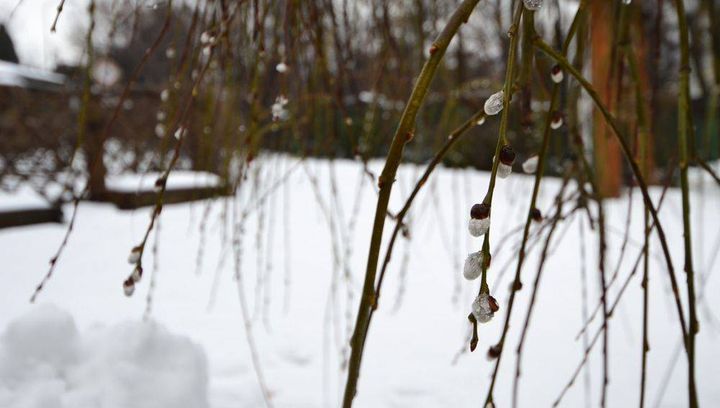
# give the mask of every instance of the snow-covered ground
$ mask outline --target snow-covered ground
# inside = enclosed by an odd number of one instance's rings
[[[345,379],[343,360],[362,282],[376,194],[357,164],[349,162],[308,161],[298,165],[293,158],[265,157],[236,201],[226,200],[166,206],[144,256],[145,276],[130,299],[124,296],[121,283],[131,271],[126,258],[147,227],[150,210],[120,211],[109,204],[81,203],[73,234],[52,278],[34,305],[28,301],[64,234],[66,226],[50,224],[0,230],[0,407],[263,407],[243,322],[237,289],[244,292],[261,369],[276,407],[337,406]],[[499,182],[493,207],[493,261],[489,282],[501,308],[491,322],[480,326],[480,342],[476,353],[466,353],[467,315],[478,284],[462,279],[462,263],[467,253],[479,249],[481,242],[465,232],[469,207],[483,196],[489,175],[477,171],[441,169],[415,202],[409,240],[399,240],[367,343],[356,402],[358,407],[454,407],[482,405],[493,365],[486,357],[486,349],[497,341],[507,312],[508,284],[514,268],[516,233],[498,250],[501,238],[522,222],[531,190],[531,178],[519,175]],[[524,352],[519,406],[551,406],[583,357],[583,338],[575,339],[583,321],[583,273],[587,284],[587,308],[593,310],[599,299],[595,236],[581,213],[559,228],[541,285]],[[695,257],[699,280],[701,330],[697,342],[698,389],[702,406],[720,406],[720,363],[719,330],[720,284],[715,276],[720,228],[720,189],[708,181],[692,193]],[[650,334],[648,406],[686,406],[686,362],[681,352],[666,384],[663,378],[680,347],[678,321],[659,247],[654,237],[650,281]],[[642,297],[638,272],[610,321],[608,407],[637,405],[640,376]],[[515,305],[495,396],[497,406],[509,406],[515,367],[515,351],[536,271],[537,245],[523,271],[524,286]],[[583,372],[563,400],[562,407],[595,406],[599,404],[601,347],[592,352],[587,373]],[[682,286],[682,233],[679,192],[671,189],[660,213]],[[622,268],[608,295],[612,303],[637,257],[641,240],[642,207],[639,194],[632,201],[632,231]],[[628,198],[608,202],[609,242],[608,276],[614,272],[628,209]],[[396,212],[423,167],[402,166],[390,208]],[[548,179],[541,188],[543,213],[547,213],[560,182]],[[144,320],[151,281],[155,283],[148,320]],[[235,280],[235,254],[241,259],[240,281]],[[596,319],[589,332],[593,336],[600,324]],[[232,244],[237,237],[241,250],[235,253]],[[334,179],[338,195],[331,194]]]

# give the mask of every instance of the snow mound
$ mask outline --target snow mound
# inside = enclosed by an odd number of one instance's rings
[[[106,185],[110,190],[126,192],[153,191],[156,180],[163,174],[155,172],[150,172],[143,174],[138,174],[128,173],[110,176],[106,180]],[[170,172],[166,185],[168,189],[203,188],[208,188],[217,187],[222,184],[220,178],[216,175],[211,173],[182,170],[177,170]]]
[[[153,407],[198,408],[207,407],[207,361],[203,350],[186,338],[172,334],[159,324],[150,322],[123,323],[104,328],[96,327],[84,335],[79,332],[71,315],[52,306],[39,306],[29,313],[9,324],[0,338],[0,406],[10,408],[147,408]]]

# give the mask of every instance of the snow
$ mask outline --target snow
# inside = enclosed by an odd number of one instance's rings
[[[308,160],[297,166],[295,157],[264,156],[256,159],[246,182],[240,187],[236,203],[227,199],[166,206],[142,256],[145,275],[130,299],[123,294],[122,283],[131,271],[127,254],[143,238],[151,208],[123,212],[106,203],[81,203],[74,231],[51,279],[35,304],[27,302],[64,235],[66,226],[50,224],[0,231],[0,300],[3,359],[0,365],[0,406],[67,406],[115,408],[160,406],[263,407],[238,296],[243,295],[260,366],[275,407],[338,407],[346,375],[347,344],[361,288],[377,193],[358,164],[353,162]],[[467,222],[471,205],[481,200],[488,181],[487,172],[440,168],[417,198],[410,215],[410,240],[399,237],[367,341],[356,401],[356,407],[400,407],[477,406],[484,399],[493,365],[485,354],[498,340],[508,310],[509,284],[516,262],[517,227],[526,218],[533,177],[516,174],[498,183],[493,202],[492,263],[487,275],[492,295],[501,306],[491,322],[479,326],[479,344],[474,354],[467,353],[468,318],[480,281],[467,282],[461,275],[466,254],[479,250],[483,239],[468,236]],[[574,340],[583,323],[583,272],[590,312],[599,300],[595,235],[581,212],[558,228],[541,283],[523,355],[518,406],[551,406],[583,357],[583,339]],[[700,330],[697,341],[697,377],[701,406],[720,406],[718,324],[720,284],[712,272],[717,268],[720,190],[711,182],[691,193],[695,258],[698,279]],[[662,379],[680,346],[678,321],[657,239],[653,238],[650,271],[650,344],[647,391],[649,406],[686,406],[686,361],[681,353],[666,385]],[[642,293],[637,273],[610,321],[608,407],[637,404],[640,374]],[[609,224],[608,276],[615,271],[628,209],[632,215],[631,236],[619,276],[607,294],[613,303],[636,258],[642,241],[642,203],[636,190],[630,203],[627,197],[607,202],[606,214]],[[534,245],[522,273],[524,285],[516,300],[494,398],[498,406],[510,406],[516,349],[536,271],[539,245]],[[680,192],[671,188],[660,213],[680,282],[684,289]],[[582,372],[560,406],[593,406],[599,404],[602,358],[600,346],[591,353],[589,377]],[[401,166],[389,208],[397,212],[424,166]],[[538,206],[549,218],[559,180],[544,181]],[[143,322],[151,282],[155,282],[148,322]],[[240,238],[239,270],[234,263],[233,238]],[[590,325],[590,336],[600,327],[597,319]],[[371,170],[378,175],[381,163],[371,162]],[[243,235],[234,237],[236,224],[241,223]],[[650,193],[656,201],[661,191],[655,186]],[[388,235],[394,224],[389,220],[385,230]]]
[[[162,175],[157,172],[150,172],[143,174],[128,173],[110,176],[106,178],[106,187],[112,191],[127,192],[150,191],[154,189],[156,179]],[[220,179],[217,175],[206,172],[199,172],[184,170],[172,171],[166,183],[168,189],[194,188],[217,187],[221,185]]]
[[[47,200],[27,185],[20,185],[15,191],[11,192],[0,190],[0,211],[8,211],[34,209],[45,209],[51,207]]]
[[[65,79],[63,75],[34,68],[5,61],[0,61],[0,86],[13,86],[24,87],[28,85],[30,81],[37,81],[47,83],[54,85],[62,85]]]
[[[207,407],[207,363],[204,351],[185,337],[171,334],[162,325],[151,322],[129,322],[94,328],[85,333],[79,332],[71,315],[53,306],[41,305],[8,324],[0,341],[0,406],[11,408],[29,408],[66,407],[70,408],[99,407],[159,407],[198,408]]]

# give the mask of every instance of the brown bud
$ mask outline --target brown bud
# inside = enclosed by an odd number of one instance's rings
[[[532,208],[534,209],[531,209],[530,214],[531,218],[535,221],[538,222],[542,221],[542,215],[540,210],[536,208]]]
[[[500,356],[502,348],[499,344],[497,345],[491,346],[488,350],[488,358],[491,359],[496,359]]]
[[[522,282],[518,280],[514,280],[512,284],[511,285],[511,289],[514,291],[519,291],[521,290],[523,286]]]
[[[484,219],[488,217],[490,212],[490,207],[488,204],[482,203],[480,204],[475,204],[472,206],[470,214],[472,219]]]
[[[166,178],[163,176],[162,176],[155,180],[155,188],[156,190],[160,190],[164,188],[166,183]]]
[[[506,165],[512,165],[515,159],[516,155],[514,151],[511,146],[507,145],[504,145],[501,149],[499,156],[500,160],[500,162]]]
[[[499,305],[496,299],[492,296],[488,296],[489,305],[492,312],[494,313],[498,311],[499,309]]]

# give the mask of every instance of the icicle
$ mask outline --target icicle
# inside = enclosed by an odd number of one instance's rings
[[[489,322],[493,318],[494,314],[499,308],[497,301],[493,297],[486,293],[482,293],[476,297],[472,305],[472,313],[476,319],[480,323],[484,323]]]
[[[136,264],[139,262],[141,254],[141,247],[138,246],[133,248],[132,249],[128,257],[128,263],[132,264]]]
[[[539,158],[536,154],[526,160],[522,165],[522,171],[528,174],[532,174],[536,172],[538,166]]]
[[[482,267],[484,260],[484,253],[481,251],[477,251],[479,252],[470,253],[467,257],[465,261],[463,273],[464,277],[469,280],[473,280],[478,278],[482,272]]]

